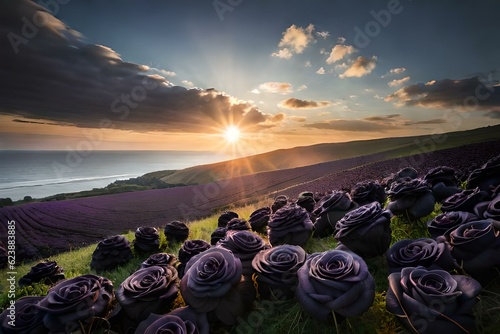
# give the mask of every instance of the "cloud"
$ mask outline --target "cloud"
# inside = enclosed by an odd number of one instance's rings
[[[320,32],[316,32],[317,35],[324,39],[328,38],[330,35],[331,34],[327,31],[322,31]]]
[[[342,37],[338,37],[337,42],[337,43],[342,44],[344,44],[346,42],[346,38]]]
[[[0,65],[2,98],[0,102],[0,110],[28,121],[69,124],[84,128],[113,128],[140,132],[155,131],[175,131],[209,133],[212,129],[230,121],[246,127],[257,127],[274,117],[262,112],[254,105],[213,89],[191,89],[171,84],[161,72],[151,73],[149,66],[123,61],[118,53],[106,46],[87,43],[80,33],[73,30],[42,7],[29,0],[19,0],[0,4],[2,16],[10,19],[0,21],[0,30],[8,33],[8,37],[0,40],[3,61]],[[21,21],[23,17],[32,18],[36,15],[42,15],[46,24],[38,28],[36,38],[23,41]]]
[[[332,105],[332,102],[328,101],[321,101],[303,100],[294,98],[290,98],[280,102],[279,105],[280,107],[293,110],[314,109],[324,108]]]
[[[290,52],[288,48],[283,48],[285,49],[282,49],[277,52],[272,53],[273,58],[274,57],[277,57],[283,59],[289,59],[292,57],[292,53]]]
[[[306,117],[300,116],[292,116],[288,117],[290,120],[300,123],[304,123],[306,121]]]
[[[363,120],[347,120],[340,119],[336,120],[328,120],[328,121],[312,123],[304,125],[305,127],[326,130],[348,131],[355,132],[383,132],[387,130],[393,129],[397,128],[395,126],[389,125],[380,124]]]
[[[305,67],[312,67],[311,61],[306,61],[304,64]]]
[[[389,72],[382,76],[380,77],[383,78],[384,78],[391,75],[397,74],[401,74],[405,72],[406,70],[406,68],[402,67],[398,68],[394,68],[389,70]]]
[[[484,116],[494,119],[500,119],[500,110],[492,110],[484,114]]]
[[[181,83],[188,87],[194,87],[194,83],[190,81],[186,80],[182,80]]]
[[[153,74],[157,74],[164,77],[175,77],[176,75],[176,73],[172,71],[168,71],[163,69],[151,68],[149,68],[149,73]]]
[[[297,89],[297,91],[301,91],[307,89],[308,88],[307,85],[300,85]]]
[[[269,120],[272,122],[277,123],[281,122],[286,119],[286,114],[282,113],[279,113],[275,115]]]
[[[290,83],[280,82],[266,82],[259,85],[260,92],[279,93],[285,95],[293,92],[293,87]]]
[[[411,122],[409,122],[405,125],[425,125],[442,124],[447,123],[446,120],[441,118],[442,119],[432,119],[421,121]]]
[[[260,91],[257,89],[253,89],[251,92],[251,93],[256,94],[260,94]]]
[[[410,80],[410,77],[408,76],[401,79],[395,79],[389,82],[388,85],[388,86],[393,87],[395,87],[403,84]]]
[[[390,95],[386,96],[385,101],[394,103],[398,106],[417,106],[425,108],[446,109],[456,108],[461,109],[497,110],[500,105],[500,86],[494,84],[491,77],[485,78],[477,76],[458,80],[445,79],[441,80],[433,80],[426,83],[420,83],[403,87]]]
[[[322,75],[325,74],[325,71],[323,67],[320,67],[315,73]]]
[[[338,61],[351,54],[357,52],[357,50],[355,47],[348,45],[338,44],[333,47],[328,59],[327,58],[326,63],[331,64]]]
[[[272,56],[277,57],[284,59],[290,59],[294,53],[297,54],[301,54],[306,47],[312,42],[314,41],[313,33],[314,31],[314,25],[310,24],[304,29],[304,28],[293,25],[286,29],[287,30],[281,34],[283,35],[278,45],[281,49],[277,52],[272,53]]]
[[[390,121],[392,122],[393,120],[401,117],[401,114],[391,114],[387,115],[384,115],[372,116],[364,118],[364,120],[374,122],[385,122]]]
[[[377,59],[374,55],[371,59],[366,58],[360,55],[349,67],[344,73],[338,76],[342,79],[348,77],[361,77],[370,74],[376,66]]]

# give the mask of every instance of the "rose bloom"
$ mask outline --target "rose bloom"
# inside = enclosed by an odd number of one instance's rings
[[[94,317],[104,317],[107,313],[110,307],[113,296],[113,286],[111,281],[106,278],[90,274],[80,276],[60,282],[49,290],[47,295],[35,306],[46,313],[44,320],[44,325],[53,332],[69,332],[80,328],[80,322],[85,326],[91,325]]]
[[[226,325],[233,326],[236,322],[238,317],[242,315],[252,304],[255,297],[255,290],[251,280],[245,280],[242,274],[242,268],[241,261],[232,254],[232,252],[224,248],[214,247],[192,257],[186,266],[184,275],[181,281],[180,287],[180,291],[185,303],[198,313],[208,313]]]
[[[426,224],[429,232],[433,238],[444,235],[446,231],[459,226],[470,221],[478,220],[478,217],[474,214],[469,212],[457,211],[451,211],[440,214]]]
[[[389,275],[389,286],[386,297],[386,307],[389,312],[393,313],[406,329],[411,333],[466,333],[475,332],[475,324],[473,314],[473,307],[478,300],[478,296],[481,291],[481,285],[475,279],[461,275],[452,275],[441,269],[430,270],[423,267],[407,267],[398,272]]]
[[[351,252],[340,250],[331,250],[321,253],[316,253],[309,256],[305,263],[297,272],[299,283],[295,292],[296,298],[303,310],[316,320],[325,322],[331,319],[332,312],[342,317],[354,317],[366,312],[373,303],[375,295],[375,284],[366,264],[362,258]]]
[[[48,333],[48,329],[45,327],[44,322],[45,312],[36,307],[36,304],[44,297],[38,297],[28,296],[19,298],[15,303],[15,327],[8,323],[12,320],[8,316],[11,310],[7,309],[0,314],[0,333],[9,334],[23,333],[38,334],[43,334]]]
[[[391,212],[387,210],[383,210],[378,202],[374,202],[361,206],[347,213],[343,218],[339,220],[335,226],[335,238],[352,251],[363,257],[374,257],[383,254],[389,247],[392,237],[391,233],[390,220],[392,216]]]
[[[426,268],[435,268],[450,271],[458,267],[458,265],[451,255],[450,245],[443,240],[437,241],[430,238],[422,238],[414,240],[409,239],[397,241],[387,252],[386,257],[390,273],[397,272],[406,267],[413,267],[422,266]]]

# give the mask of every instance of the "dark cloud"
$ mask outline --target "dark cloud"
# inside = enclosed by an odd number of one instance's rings
[[[395,129],[395,127],[391,125],[386,125],[367,121],[363,120],[329,120],[329,121],[313,123],[304,125],[305,127],[312,128],[327,130],[349,131],[356,132],[383,132],[387,130]]]
[[[50,122],[73,124],[80,127],[102,127],[107,124],[119,129],[141,131],[174,131],[207,132],[212,128],[231,122],[249,127],[256,126],[272,117],[261,112],[256,106],[215,90],[190,89],[173,85],[162,76],[146,66],[125,61],[113,50],[105,46],[86,43],[81,34],[71,29],[40,6],[28,0],[4,0],[0,5],[0,99],[0,109],[5,113],[21,116],[26,120],[32,119]]]
[[[364,120],[368,121],[377,122],[382,122],[390,120],[392,121],[393,119],[398,118],[402,115],[400,114],[391,114],[387,115],[373,116],[364,118]]]
[[[500,119],[500,110],[494,110],[487,112],[484,116],[494,119]]]
[[[426,108],[435,108],[440,109],[457,108],[470,110],[477,109],[487,110],[496,109],[500,106],[500,87],[496,81],[495,83],[490,75],[483,77],[479,76],[458,80],[452,80],[448,79],[440,80],[435,80],[425,83],[420,83],[404,87],[392,94],[386,97],[385,101],[394,103],[399,106],[418,106]]]
[[[298,109],[314,109],[327,107],[333,104],[329,101],[319,101],[303,100],[294,98],[290,98],[285,100],[284,100],[279,103],[279,106],[283,108],[295,110]]]
[[[432,119],[421,121],[413,122],[409,122],[405,125],[427,125],[438,124],[442,124],[447,123],[446,120],[441,118],[442,119]]]

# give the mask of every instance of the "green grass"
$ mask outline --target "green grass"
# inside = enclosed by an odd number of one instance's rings
[[[385,310],[385,298],[388,272],[385,256],[381,256],[365,260],[376,283],[375,301],[368,311],[360,316],[328,324],[319,323],[302,311],[300,307],[294,300],[286,301],[275,301],[257,300],[253,310],[241,317],[237,325],[229,329],[221,329],[218,333],[226,330],[230,333],[280,333],[403,333],[404,331],[393,315]],[[478,331],[482,333],[494,333],[500,324],[500,281],[498,280],[485,287],[480,301],[475,308]],[[64,268],[66,277],[70,278],[89,273],[98,274],[89,267],[96,244],[54,256],[50,258]],[[402,239],[428,237],[428,232],[425,223],[441,212],[437,204],[434,213],[417,221],[410,221],[405,217],[393,216],[391,223],[393,238],[392,243]],[[146,259],[147,255],[134,254],[134,258],[126,265],[112,271],[97,273],[110,279],[114,282],[115,288],[131,274],[139,268],[142,261]],[[209,241],[211,233],[217,226],[217,219],[221,212],[217,212],[211,217],[190,223],[190,239],[203,239]],[[311,238],[304,247],[308,253],[319,252],[335,248],[337,243],[333,237],[319,239]],[[31,286],[17,289],[16,299],[26,295],[45,295],[50,287],[42,284],[35,284]],[[251,212],[264,205],[261,201],[254,204],[239,208],[225,208],[234,211],[247,220]],[[160,228],[161,251],[177,255],[181,244],[174,244],[168,245]],[[17,266],[17,279],[28,272],[35,261]],[[0,294],[0,305],[5,307],[9,301],[6,290]],[[5,270],[0,272],[0,282],[6,282],[7,274]],[[134,234],[132,231],[125,234],[129,241],[133,242]],[[182,298],[178,298],[177,305],[183,306]]]

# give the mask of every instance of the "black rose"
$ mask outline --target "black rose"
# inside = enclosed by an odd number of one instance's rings
[[[258,285],[258,291],[262,298],[269,298],[272,296],[280,300],[288,299],[293,297],[295,289],[298,283],[297,270],[304,264],[307,255],[304,249],[299,246],[291,245],[280,245],[268,249],[262,250],[256,254],[252,261],[252,265],[256,273],[256,281]]]
[[[195,239],[193,240],[186,240],[183,244],[179,250],[178,254],[179,262],[179,266],[177,267],[179,278],[183,278],[185,267],[190,259],[194,256],[206,250],[211,248],[211,245],[207,242],[203,240],[199,239]]]
[[[453,168],[445,166],[438,166],[428,171],[424,178],[424,179],[432,190],[437,202],[441,202],[448,197],[462,190],[458,188],[459,184],[459,180],[456,176],[456,172]]]
[[[134,328],[151,313],[163,313],[171,309],[172,303],[176,298],[178,293],[178,281],[177,270],[172,266],[153,266],[140,269],[128,277],[116,290],[115,294],[119,305],[116,307],[110,320],[113,328],[119,332],[127,332],[130,328]]]
[[[216,244],[220,239],[224,238],[227,231],[227,228],[225,227],[218,227],[212,232],[211,237],[211,239],[210,244],[212,245],[216,245]]]
[[[241,260],[242,268],[242,275],[249,275],[253,274],[252,261],[255,255],[260,251],[268,247],[262,238],[253,232],[247,231],[230,231],[226,232],[226,236],[217,243],[216,247],[221,247],[230,250],[233,254],[233,255]]]
[[[172,254],[166,253],[156,253],[151,255],[141,264],[141,268],[145,268],[153,266],[163,266],[174,265],[174,264],[177,260],[176,256]]]
[[[389,275],[389,286],[386,297],[386,307],[388,311],[396,315],[398,319],[410,333],[468,333],[476,331],[473,314],[473,307],[478,300],[478,296],[481,291],[481,285],[475,280],[469,277],[460,275],[451,275],[446,271],[439,269],[430,270],[423,267],[407,267],[398,272]]]
[[[271,210],[273,213],[288,204],[288,197],[285,195],[280,195],[276,197],[272,205],[271,206]]]
[[[289,244],[302,246],[306,243],[310,236],[313,228],[313,224],[306,210],[294,203],[292,203],[283,207],[274,213],[268,223],[267,233],[270,244],[274,246],[282,244]]]
[[[421,266],[432,269],[443,269],[449,272],[458,266],[451,254],[450,245],[443,240],[437,241],[430,238],[421,238],[415,240],[407,239],[398,241],[387,251],[386,256],[390,273],[402,271],[400,270],[406,267],[414,267]]]
[[[264,207],[258,209],[251,213],[249,220],[248,220],[250,224],[253,231],[260,232],[264,232],[267,226],[271,213],[271,209],[268,207]]]
[[[427,227],[430,234],[434,239],[445,234],[445,232],[460,225],[474,220],[478,220],[478,217],[474,214],[469,212],[459,211],[451,211],[440,214],[433,219],[427,223]]]
[[[296,203],[300,206],[304,208],[307,212],[312,213],[315,207],[316,202],[314,198],[314,194],[313,193],[309,191],[304,191],[306,192],[301,192],[298,197]]]
[[[140,323],[135,332],[135,334],[159,334],[163,333],[180,334],[209,334],[209,323],[205,313],[200,314],[195,312],[189,307],[181,307],[165,315],[151,314],[145,320]]]
[[[232,218],[227,224],[227,231],[234,230],[250,230],[251,228],[250,223],[244,219],[240,218]]]
[[[230,211],[225,211],[219,216],[218,221],[218,227],[226,227],[228,222],[232,219],[235,218],[239,218],[239,216],[236,212]]]
[[[113,299],[113,286],[111,281],[106,278],[94,275],[83,275],[60,282],[49,290],[47,295],[35,306],[45,312],[44,323],[49,330],[56,333],[67,333],[81,328],[81,326],[90,330],[95,317],[102,317],[107,314]]]
[[[331,235],[334,231],[336,222],[345,216],[346,213],[358,207],[356,203],[352,201],[350,196],[347,192],[341,191],[334,191],[333,193],[326,195],[319,200],[313,212],[314,215],[318,217],[314,223],[314,237],[325,237]]]
[[[30,272],[23,276],[19,281],[19,286],[24,286],[29,285],[33,283],[42,282],[46,284],[52,284],[56,282],[65,278],[63,271],[63,268],[59,267],[55,261],[43,261],[30,268]]]
[[[500,155],[487,161],[484,165],[477,169],[472,172],[469,176],[467,180],[467,188],[470,189],[478,188],[484,191],[489,191],[491,186],[496,186],[500,184]]]
[[[374,257],[383,254],[389,247],[392,237],[392,231],[390,226],[391,212],[387,210],[383,210],[378,202],[374,202],[361,206],[349,212],[341,219],[337,223],[335,227],[335,238],[351,250],[362,257]]]
[[[188,237],[189,233],[189,229],[187,225],[185,223],[178,221],[173,221],[171,222],[166,224],[164,231],[165,236],[168,243],[184,242]]]
[[[483,201],[489,197],[486,191],[482,191],[478,188],[473,189],[464,190],[449,197],[444,200],[440,209],[444,212],[455,211],[464,211],[474,213],[474,208],[478,203]]]
[[[416,218],[420,218],[429,215],[434,209],[435,199],[431,190],[428,186],[426,182],[420,179],[413,179],[409,180],[401,180],[393,183],[390,188],[388,194],[390,201],[387,207],[393,214],[398,215],[406,213],[411,217]]]
[[[14,305],[14,309],[6,308],[0,315],[0,332],[6,334],[26,333],[33,334],[44,334],[48,333],[48,329],[45,327],[44,322],[45,312],[34,306],[44,298],[40,297],[26,296],[28,297],[22,297],[17,300]]]
[[[243,280],[241,261],[232,254],[232,252],[224,248],[214,247],[194,256],[188,263],[186,267],[184,276],[181,281],[180,287],[180,291],[185,303],[198,313],[206,313],[225,324],[230,326],[235,324],[239,316],[241,316],[252,303],[255,296],[255,290],[251,280]]]
[[[160,238],[159,233],[157,229],[153,227],[140,227],[136,229],[135,235],[134,248],[136,251],[149,252],[157,251],[160,246]]]
[[[489,202],[484,213],[483,214],[484,218],[498,220],[496,221],[500,221],[500,195],[497,195],[494,199]]]
[[[116,235],[99,242],[92,256],[91,267],[98,271],[107,270],[111,270],[128,262],[133,256],[129,241],[124,236]]]
[[[296,291],[296,297],[303,310],[319,321],[328,321],[333,312],[341,317],[354,317],[366,312],[373,303],[375,295],[375,284],[373,278],[369,272],[366,264],[362,258],[351,252],[340,250],[331,250],[321,253],[316,253],[309,256],[304,264],[297,272],[299,281]]]
[[[365,181],[356,184],[351,192],[351,196],[353,201],[357,203],[359,206],[371,203],[376,201],[382,204],[386,201],[387,197],[384,187],[380,183],[373,181]]]
[[[492,220],[482,220],[480,221],[472,221],[461,225],[449,232],[448,239],[452,249],[452,256],[462,265],[465,272],[483,284],[487,283],[498,276],[498,269],[500,269],[500,258],[498,254],[500,250],[500,222]]]

